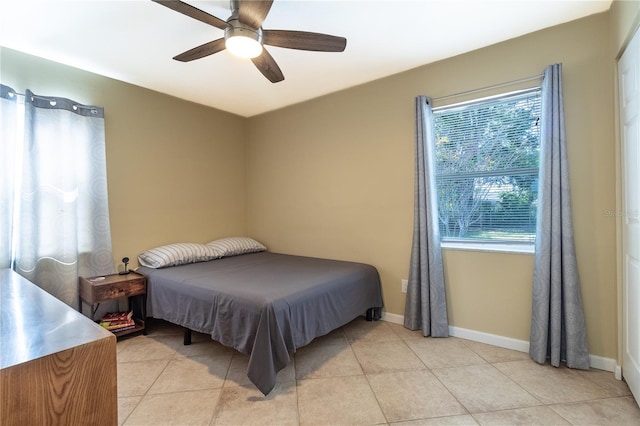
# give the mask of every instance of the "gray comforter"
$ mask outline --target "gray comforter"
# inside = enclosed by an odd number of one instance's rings
[[[147,308],[148,316],[166,320],[198,332],[210,334],[212,339],[250,356],[247,374],[250,379],[265,396],[275,387],[277,372],[290,363],[290,353],[365,313],[368,308],[381,308],[383,304],[378,272],[373,266],[359,263],[262,252],[161,269],[141,267],[137,270],[148,278]]]

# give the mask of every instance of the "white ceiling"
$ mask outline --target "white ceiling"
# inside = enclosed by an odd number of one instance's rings
[[[173,11],[149,0],[83,0],[0,0],[0,45],[243,116],[252,116],[370,81],[545,28],[608,10],[612,0],[559,1],[551,0],[306,0],[276,0],[262,28],[311,31],[343,36],[348,40],[345,53],[310,52],[267,47],[285,75],[284,82],[272,84],[247,60],[234,57],[225,51],[188,63],[173,61],[172,57],[193,47],[223,36],[223,31]],[[229,1],[190,1],[191,4],[224,20],[230,15]]]

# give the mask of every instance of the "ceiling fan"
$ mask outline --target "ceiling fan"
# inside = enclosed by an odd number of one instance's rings
[[[241,0],[231,0],[231,16],[225,21],[179,0],[151,0],[173,10],[220,29],[224,31],[224,37],[201,45],[177,55],[172,59],[184,62],[195,60],[220,52],[226,48],[235,55],[251,59],[254,64],[263,75],[273,83],[284,80],[284,75],[273,58],[263,46],[267,45],[300,50],[334,52],[343,52],[346,46],[346,38],[313,32],[285,30],[268,30],[262,28],[262,24],[270,10],[274,0],[255,1]]]

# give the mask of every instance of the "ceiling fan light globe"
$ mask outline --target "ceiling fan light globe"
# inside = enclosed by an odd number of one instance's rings
[[[262,52],[263,47],[260,42],[252,38],[241,35],[233,36],[226,39],[226,49],[230,51],[233,55],[244,58],[254,58],[259,56]]]

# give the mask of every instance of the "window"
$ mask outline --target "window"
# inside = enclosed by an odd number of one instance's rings
[[[540,87],[503,95],[434,109],[435,153],[435,168],[438,197],[438,214],[440,234],[443,242],[533,243],[535,239],[539,153]]]

